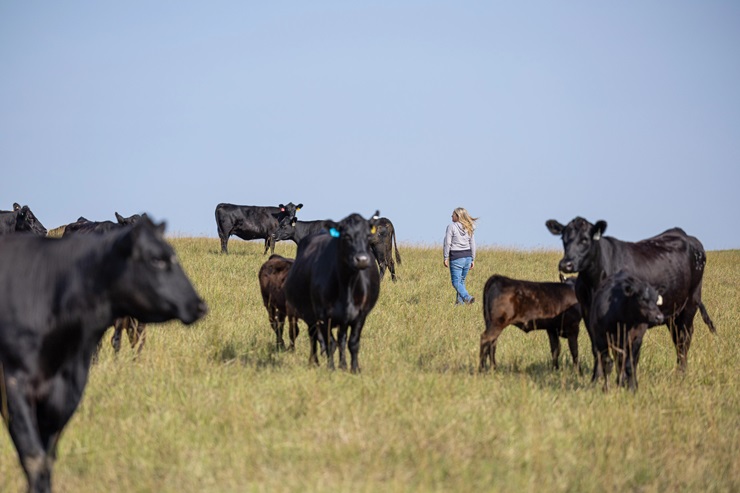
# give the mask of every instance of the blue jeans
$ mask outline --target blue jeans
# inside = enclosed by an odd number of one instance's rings
[[[468,300],[470,296],[466,289],[465,283],[466,277],[470,269],[472,262],[472,257],[465,257],[453,260],[450,260],[449,265],[452,284],[456,291],[456,303],[461,304]]]

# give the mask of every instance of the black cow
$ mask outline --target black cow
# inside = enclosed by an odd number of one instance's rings
[[[5,234],[19,232],[30,232],[42,236],[46,236],[47,230],[43,225],[36,217],[27,205],[22,206],[14,202],[12,211],[0,211],[0,235]]]
[[[496,363],[495,356],[497,340],[504,328],[513,324],[525,332],[536,330],[546,330],[549,338],[553,367],[559,368],[560,343],[559,337],[567,338],[574,365],[579,369],[578,354],[578,335],[581,316],[581,311],[574,290],[575,280],[561,278],[561,282],[537,282],[513,279],[499,275],[493,275],[486,282],[483,293],[483,311],[486,328],[481,336],[480,351],[480,371],[486,371],[490,363],[495,369]]]
[[[206,313],[208,307],[197,294],[178,262],[173,249],[163,238],[164,224],[156,225],[146,218],[135,226],[97,235],[80,235],[61,239],[41,238],[29,235],[9,235],[0,239],[0,347],[0,398],[2,413],[32,492],[48,492],[60,434],[78,406],[86,384],[92,356],[104,331],[118,318],[130,315],[150,324],[176,319],[190,325]]]
[[[555,220],[546,221],[546,225],[551,233],[562,237],[564,256],[559,263],[559,270],[566,273],[579,273],[575,288],[591,342],[595,361],[593,377],[594,381],[602,375],[602,368],[593,345],[594,339],[590,324],[590,309],[594,293],[605,278],[621,270],[636,274],[651,285],[661,287],[663,294],[662,312],[676,349],[678,367],[682,370],[686,369],[688,353],[693,333],[693,320],[697,309],[712,332],[716,331],[701,299],[702,280],[707,256],[700,241],[679,228],[672,228],[656,236],[633,243],[603,235],[607,225],[604,220],[593,224],[580,217],[575,217],[566,227]]]
[[[369,268],[375,261],[369,247],[369,242],[379,213],[378,212],[368,221],[358,214],[351,214],[332,227],[329,232],[317,233],[304,238],[298,245],[296,258],[285,282],[285,292],[288,303],[294,307],[299,315],[308,324],[311,343],[310,363],[318,364],[317,342],[326,350],[328,367],[334,370],[334,357],[335,344],[331,329],[338,326],[337,343],[339,347],[340,369],[346,369],[345,348],[347,344],[347,332],[350,328],[349,348],[351,356],[351,370],[354,374],[360,371],[358,356],[362,329],[366,319],[378,299],[380,283],[378,268]]]
[[[121,216],[118,212],[115,212],[117,223],[109,220],[103,221],[91,221],[82,216],[75,222],[67,225],[62,236],[67,236],[76,233],[97,233],[111,231],[123,226],[133,225],[143,216],[138,214],[133,214],[132,216],[126,217]]]
[[[393,257],[393,252],[395,247],[395,260],[400,266],[401,258],[397,246],[395,231],[393,224],[389,219],[383,217],[378,219],[376,231],[371,237],[370,242],[371,249],[377,260],[380,271],[380,278],[383,279],[386,268],[390,269],[392,282],[396,282],[395,265]]]
[[[103,233],[119,229],[126,226],[130,226],[136,224],[142,217],[146,217],[146,213],[142,214],[134,214],[128,217],[121,216],[118,212],[114,212],[117,222],[108,220],[104,221],[91,221],[81,216],[77,221],[66,226],[62,235],[64,237],[76,234]],[[132,317],[128,316],[116,320],[114,324],[114,331],[111,341],[112,347],[117,354],[120,350],[122,334],[125,329],[132,349],[138,346],[137,353],[140,353],[143,348],[146,337],[146,324]]]
[[[323,220],[301,221],[294,217],[292,218],[286,218],[281,221],[277,230],[273,235],[273,242],[291,240],[297,244],[304,238],[312,234],[322,231],[327,231],[336,224],[333,220]]]
[[[664,317],[661,311],[662,297],[655,288],[625,271],[620,271],[608,277],[594,293],[589,317],[595,349],[604,369],[604,389],[608,387],[608,376],[611,371],[612,361],[608,356],[611,349],[617,364],[617,381],[620,386],[628,385],[634,392],[637,388],[637,368],[642,340],[648,327],[663,324]]]
[[[286,300],[284,286],[288,274],[295,260],[278,255],[274,253],[261,267],[257,274],[264,305],[267,311],[271,326],[276,336],[276,346],[279,351],[285,349],[283,334],[285,319],[288,318],[290,343],[289,350],[293,351],[295,347],[295,341],[299,333],[299,328],[297,323],[298,317],[296,312]]]
[[[286,218],[292,219],[303,206],[303,204],[296,205],[291,202],[286,205],[281,204],[277,207],[238,205],[223,203],[218,204],[215,211],[215,215],[222,253],[228,253],[227,246],[229,238],[232,234],[244,240],[264,239],[265,245],[265,254],[269,248],[274,254],[274,243],[272,239],[273,235],[277,230],[281,221]]]

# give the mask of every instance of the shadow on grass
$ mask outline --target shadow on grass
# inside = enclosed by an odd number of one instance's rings
[[[237,348],[233,342],[225,342],[221,347],[215,350],[210,358],[217,363],[224,364],[233,364],[237,363],[242,365],[252,367],[258,370],[272,370],[284,367],[283,355],[287,353],[286,351],[278,351],[273,345],[257,347],[252,351],[245,352]]]

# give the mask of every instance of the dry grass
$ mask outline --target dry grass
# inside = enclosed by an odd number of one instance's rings
[[[149,326],[147,344],[138,360],[125,347],[116,359],[109,344],[92,370],[84,399],[61,441],[54,482],[56,492],[85,492],[400,491],[640,491],[740,491],[740,397],[738,347],[740,251],[709,252],[703,298],[719,332],[713,337],[698,316],[687,374],[676,372],[674,350],[665,327],[653,328],[646,337],[639,369],[640,390],[635,394],[615,389],[606,394],[588,382],[591,359],[588,340],[582,329],[580,348],[587,374],[580,377],[565,356],[562,371],[551,371],[547,336],[542,331],[527,335],[512,326],[503,332],[497,354],[499,369],[485,376],[477,373],[479,338],[484,327],[481,306],[457,307],[439,248],[400,245],[403,260],[396,285],[385,278],[378,303],[363,331],[359,376],[308,367],[308,342],[303,324],[295,353],[277,353],[259,293],[256,273],[264,260],[259,242],[230,241],[230,256],[220,255],[217,239],[173,238],[185,268],[212,309],[206,319],[190,328],[177,323]],[[478,298],[486,280],[493,273],[534,280],[556,280],[559,252],[487,250],[480,252],[468,286]],[[0,439],[0,491],[23,491],[25,483],[7,432]],[[280,242],[276,253],[294,257],[295,246]]]

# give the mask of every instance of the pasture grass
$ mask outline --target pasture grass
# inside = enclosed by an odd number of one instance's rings
[[[217,238],[171,238],[183,265],[211,309],[206,318],[190,328],[178,323],[149,325],[146,345],[137,359],[126,345],[115,357],[107,334],[99,362],[92,368],[83,401],[61,439],[53,484],[56,492],[168,492],[481,491],[520,492],[640,491],[740,491],[740,384],[736,328],[740,322],[740,251],[709,252],[704,282],[704,302],[719,331],[714,337],[697,315],[687,373],[676,371],[674,346],[665,327],[650,329],[644,341],[638,375],[641,388],[634,394],[612,386],[606,394],[589,380],[593,361],[584,327],[578,342],[585,375],[575,372],[564,339],[560,371],[551,369],[547,335],[542,331],[526,334],[511,326],[501,336],[497,353],[498,368],[487,374],[477,373],[480,334],[483,330],[482,288],[493,273],[537,281],[556,280],[559,251],[481,249],[467,285],[478,300],[473,306],[453,307],[454,294],[438,248],[401,244],[402,265],[397,266],[398,283],[384,279],[379,300],[363,331],[359,376],[325,369],[308,367],[309,344],[303,322],[295,353],[277,352],[258,288],[257,272],[264,260],[261,243],[230,240],[230,255],[221,255]],[[0,492],[23,492],[25,480],[7,431],[0,438]],[[276,252],[293,258],[296,246],[279,242]]]

